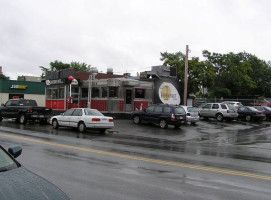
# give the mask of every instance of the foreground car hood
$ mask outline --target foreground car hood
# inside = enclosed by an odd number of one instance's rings
[[[13,200],[17,199],[24,200],[47,200],[52,199],[63,200],[67,200],[69,199],[65,193],[61,191],[61,190],[51,183],[29,171],[23,167],[21,167],[12,170],[0,173],[0,179],[1,183],[0,192],[0,200]]]

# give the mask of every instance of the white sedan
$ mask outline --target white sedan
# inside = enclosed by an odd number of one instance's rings
[[[54,116],[50,119],[50,123],[51,123],[54,129],[56,129],[59,127],[70,127],[77,128],[81,132],[85,132],[86,129],[96,129],[100,130],[101,133],[104,133],[106,129],[109,129],[114,127],[114,122],[112,117],[109,117],[105,116],[97,110],[96,109],[82,108],[74,108],[68,110],[62,114],[60,115]]]

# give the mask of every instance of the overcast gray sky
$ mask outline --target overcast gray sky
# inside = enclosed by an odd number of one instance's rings
[[[75,61],[87,63],[105,73],[108,67],[112,67],[115,73],[121,73],[130,72],[133,76],[138,71],[150,70],[151,66],[160,65],[160,52],[166,52],[174,53],[178,51],[185,53],[185,46],[189,45],[191,52],[190,57],[202,57],[203,50],[219,53],[227,53],[231,52],[238,53],[244,51],[254,54],[261,59],[270,61],[271,29],[271,0],[266,0],[0,0],[0,64],[3,68],[3,73],[13,79],[20,75],[26,75],[41,76],[40,66],[49,67],[49,63],[56,60],[68,63]]]

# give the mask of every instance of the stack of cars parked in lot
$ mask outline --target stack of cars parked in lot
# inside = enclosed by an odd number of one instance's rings
[[[199,115],[205,119],[211,118],[215,118],[219,121],[228,120],[240,119],[249,122],[253,120],[256,121],[260,121],[271,118],[271,108],[270,108],[266,106],[245,106],[241,104],[243,103],[231,101],[225,101],[221,103],[208,103],[203,106],[199,109]]]
[[[199,115],[205,119],[212,118],[216,118],[218,122],[219,121],[223,121],[224,119],[229,120],[237,119],[238,115],[236,108],[232,105],[231,104],[217,103],[208,103],[199,109]]]

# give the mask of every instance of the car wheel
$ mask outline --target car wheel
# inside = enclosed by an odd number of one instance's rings
[[[0,114],[0,123],[3,119],[2,114]]]
[[[166,120],[165,119],[161,119],[159,124],[162,129],[166,129],[168,125]]]
[[[249,115],[248,114],[245,118],[246,121],[249,122],[251,121],[251,116]]]
[[[218,122],[219,121],[222,122],[223,120],[223,115],[221,114],[217,114],[216,118]]]
[[[191,122],[191,125],[196,125],[196,122]]]
[[[133,118],[133,122],[136,124],[140,124],[141,122],[141,120],[139,116],[137,115],[136,114]]]
[[[52,121],[52,125],[54,129],[58,129],[59,125],[57,119],[55,119]]]
[[[26,120],[27,122],[25,114],[20,114],[19,120],[20,124],[26,124]]]
[[[175,125],[175,129],[179,128],[181,126],[179,125]]]
[[[78,130],[82,133],[85,132],[86,128],[85,124],[83,123],[85,122],[80,122],[78,126]]]

